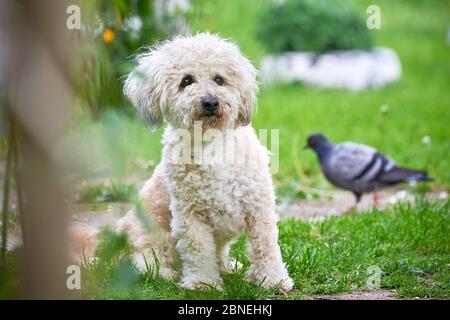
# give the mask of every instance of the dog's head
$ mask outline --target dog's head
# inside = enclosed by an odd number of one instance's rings
[[[239,49],[236,45],[217,36],[203,33],[194,36],[178,37],[170,41],[165,42],[138,57],[136,69],[129,74],[124,86],[124,91],[139,111],[144,120],[150,128],[157,129],[165,120],[176,128],[192,128],[195,121],[202,121],[203,128],[215,128],[219,129],[232,128],[250,123],[252,115],[252,107],[256,99],[256,94],[258,89],[256,81],[256,71],[252,64],[241,54]]]

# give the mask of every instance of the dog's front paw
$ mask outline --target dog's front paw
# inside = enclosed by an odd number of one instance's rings
[[[278,282],[279,284],[279,290],[278,288],[279,293],[284,294],[286,294],[292,290],[294,286],[294,280],[293,282],[292,278],[289,277],[287,278],[280,281],[282,282]]]
[[[185,277],[181,280],[180,284],[183,288],[191,290],[207,291],[211,289],[211,288],[215,288],[217,290],[222,291],[222,281],[219,279],[205,279],[193,277]]]
[[[294,282],[285,272],[281,272],[277,275],[271,274],[264,272],[258,271],[251,268],[246,274],[247,279],[251,282],[257,283],[268,289],[275,287],[278,287],[278,293],[285,294],[292,290],[294,286]]]

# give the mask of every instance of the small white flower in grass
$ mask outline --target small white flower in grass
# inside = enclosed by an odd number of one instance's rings
[[[323,216],[315,216],[313,217],[312,217],[306,220],[308,221],[308,222],[312,224],[319,223],[323,222],[325,219],[325,217]]]
[[[422,142],[424,145],[428,145],[431,143],[431,139],[430,136],[426,135],[427,136],[423,136],[422,141]]]
[[[440,200],[444,200],[448,198],[448,193],[447,191],[443,191],[439,193],[439,198]]]
[[[382,104],[379,111],[383,114],[386,114],[389,110],[389,106],[387,104],[383,104],[383,106]]]
[[[399,191],[394,195],[388,198],[388,203],[392,205],[398,202],[410,201],[414,201],[414,197],[413,194],[409,193],[405,190],[400,190],[402,191]]]
[[[406,199],[407,195],[407,192],[404,190],[400,190],[402,191],[398,191],[396,194],[397,199],[402,200]]]
[[[392,205],[398,202],[398,200],[396,196],[392,196],[388,198],[388,203]]]

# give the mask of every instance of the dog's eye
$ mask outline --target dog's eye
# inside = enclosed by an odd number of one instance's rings
[[[224,80],[223,77],[219,76],[221,75],[216,75],[214,79],[214,83],[215,81],[217,85],[221,86],[224,84]]]
[[[192,84],[194,81],[193,77],[191,75],[188,75],[184,76],[180,84],[180,87],[183,88],[184,88]]]

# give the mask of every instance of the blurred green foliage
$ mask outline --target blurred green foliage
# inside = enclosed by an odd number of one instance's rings
[[[158,18],[155,12],[154,0],[100,0],[92,1],[87,0],[83,1],[82,18],[83,27],[79,34],[81,44],[79,48],[78,60],[74,65],[74,82],[77,95],[81,98],[83,106],[87,106],[95,116],[107,108],[117,108],[128,112],[133,110],[122,92],[122,83],[124,76],[132,70],[133,66],[131,56],[139,52],[144,46],[151,45],[160,40],[168,37],[168,29],[163,27],[164,23],[168,23],[170,17],[163,16]]]
[[[98,236],[99,246],[96,251],[96,256],[102,257],[102,259],[108,262],[113,261],[118,262],[122,257],[127,255],[130,251],[130,249],[126,235],[121,233],[117,233],[110,228],[106,228],[102,230]]]
[[[371,49],[373,40],[363,18],[349,3],[338,0],[287,0],[282,2],[277,2],[270,6],[262,16],[258,30],[258,37],[265,45],[269,52],[278,53],[289,51],[303,51],[322,52],[351,49]]]
[[[83,187],[78,194],[77,199],[77,203],[92,203],[115,202],[131,202],[136,198],[137,194],[137,187],[133,184],[121,184],[112,182],[110,185],[105,184],[101,184]]]

